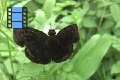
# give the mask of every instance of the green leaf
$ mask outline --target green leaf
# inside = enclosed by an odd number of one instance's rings
[[[90,6],[88,1],[85,1],[84,5],[83,3],[83,9],[89,10],[90,7],[88,6]]]
[[[17,73],[17,76],[16,76],[18,80],[19,78],[22,78],[22,80],[25,80],[26,79],[26,80],[29,80],[31,77],[34,77],[37,76],[39,73],[42,72],[42,70],[43,68],[42,68],[43,66],[40,65],[40,64],[35,64],[35,63],[27,63],[27,64],[23,64],[23,65],[19,66],[20,71]],[[43,74],[41,75],[42,76]],[[28,76],[26,77],[26,76]],[[26,78],[27,78],[27,79]],[[20,79],[21,80],[21,79]]]
[[[15,59],[21,64],[27,63],[31,61],[26,57],[24,52],[20,51],[15,52],[18,54],[15,55]]]
[[[80,77],[82,76],[80,76],[76,73],[68,73],[68,75],[67,80],[85,80]]]
[[[61,62],[63,63],[55,63],[57,64],[53,66],[49,69],[48,74],[50,75],[57,71],[58,70],[63,66],[65,62]]]
[[[61,20],[61,21],[70,23],[74,21],[74,20],[71,15],[70,15],[63,17]]]
[[[77,24],[80,24],[83,19],[84,15],[87,13],[88,9],[84,9],[78,8],[79,9],[75,9],[71,12],[72,18],[73,16],[74,22],[75,20]]]
[[[112,38],[112,48],[113,46],[116,50],[120,51],[120,38],[115,36]]]
[[[120,61],[118,61],[112,66],[111,71],[112,74],[116,73],[120,73]]]
[[[120,2],[119,0],[114,0],[112,1],[119,4]]]
[[[116,29],[120,28],[120,21],[116,23],[115,28]]]
[[[119,36],[120,38],[120,26],[119,28],[115,28],[114,30],[114,34],[115,36]]]
[[[55,80],[66,80],[67,74],[67,73],[63,71],[64,72],[57,73],[55,76]]]
[[[56,0],[46,0],[43,7],[43,11],[44,11],[47,19],[50,18],[55,5]]]
[[[0,75],[0,80],[4,80],[2,73],[0,73],[1,77]]]
[[[24,1],[23,1],[13,6],[14,7],[22,7],[30,1],[32,0],[26,0]]]
[[[104,8],[102,7],[108,6],[112,4],[112,2],[108,0],[104,0],[103,2],[102,0],[100,1],[99,2],[96,7],[98,8],[96,9]]]
[[[99,33],[102,34],[107,33],[111,34],[111,29],[112,31],[113,27],[115,24],[114,20],[110,19],[106,19],[103,23],[102,25]]]
[[[111,44],[111,36],[107,34],[104,34],[104,35],[100,37],[100,35],[95,35],[85,44],[83,48],[78,51],[78,54],[75,55],[75,57],[73,57],[72,62],[74,63],[73,70],[75,72],[82,76],[82,78],[86,80],[87,79],[96,71],[102,59],[105,55],[109,48]]]
[[[96,16],[99,17],[101,17],[103,14],[103,9],[98,9],[96,12]]]
[[[13,65],[14,73],[17,72],[18,66],[16,63],[11,63],[10,59],[9,57],[6,61],[5,59],[5,62],[4,62],[7,69],[10,74],[13,74],[13,71],[11,67],[11,64]]]
[[[35,28],[39,29],[39,30],[43,30],[44,27],[43,26],[45,24],[45,21],[46,21],[46,17],[45,17],[45,14],[44,11],[37,11],[35,16],[35,20],[38,20],[35,22]],[[37,22],[37,21],[39,21]],[[38,23],[38,22],[40,22]]]
[[[25,5],[28,9],[29,13],[27,14],[31,13],[35,14],[33,13],[41,7],[37,5],[36,4],[33,0],[32,0],[31,0]],[[31,5],[32,5],[32,6],[31,7]],[[33,8],[33,6],[34,6],[34,7]]]
[[[86,27],[97,27],[97,25],[95,19],[96,18],[90,17],[84,17],[82,23],[83,26]]]
[[[69,62],[69,63],[64,64],[63,67],[63,71],[68,72],[70,72],[72,70],[73,66],[73,64]]]
[[[116,22],[120,21],[120,6],[118,4],[114,4],[110,6],[110,11],[113,18]]]

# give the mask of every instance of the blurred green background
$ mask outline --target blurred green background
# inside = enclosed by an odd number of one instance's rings
[[[0,80],[120,80],[120,0],[0,0]],[[25,57],[24,53],[24,49],[19,46],[17,46],[13,40],[13,34],[12,29],[8,29],[6,25],[7,25],[7,7],[13,7],[11,6],[18,7],[24,7],[23,6],[28,8],[28,23],[29,27],[32,27],[37,29],[43,31],[44,26],[51,23],[54,29],[61,29],[65,27],[70,24],[77,24],[79,28],[79,31],[80,39],[78,43],[74,45],[74,52],[72,56],[67,60],[63,62],[59,63],[57,63],[51,62],[52,63],[46,65],[36,64],[31,62]],[[40,22],[41,24],[37,23]]]

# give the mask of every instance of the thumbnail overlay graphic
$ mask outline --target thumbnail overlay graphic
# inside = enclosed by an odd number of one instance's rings
[[[27,7],[7,7],[7,28],[20,28],[27,27],[28,16]]]

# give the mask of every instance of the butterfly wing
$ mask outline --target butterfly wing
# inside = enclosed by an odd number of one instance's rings
[[[22,47],[27,43],[35,41],[41,41],[42,42],[46,40],[47,36],[46,34],[41,31],[28,27],[27,28],[15,29],[13,29],[13,37],[16,44]]]
[[[56,37],[58,40],[57,44],[58,48],[55,49],[57,49],[56,52],[57,52],[55,56],[52,57],[52,60],[56,62],[60,62],[65,60],[69,58],[73,52],[73,43],[77,43],[75,42],[79,41],[80,37],[79,38],[78,28],[76,24],[71,24],[73,25],[70,25],[66,27],[59,32]]]
[[[13,29],[13,37],[16,44],[23,47],[23,46],[27,47],[25,49],[25,54],[28,58],[29,59],[34,62],[37,63],[46,64],[50,62],[52,60],[49,58],[49,54],[46,53],[45,42],[47,40],[48,36],[44,33],[41,31],[28,27],[27,28],[17,29]]]
[[[25,50],[25,54],[28,58],[29,59],[33,62],[42,64],[46,64],[51,62],[51,59],[48,52],[47,51],[46,47],[44,45],[40,46],[37,42],[30,42],[32,43],[28,43],[26,49]]]
[[[66,43],[65,44],[75,43],[80,39],[78,31],[78,28],[76,24],[71,24],[73,25],[70,25],[64,28],[57,34],[57,38],[62,42],[64,43],[62,44]]]

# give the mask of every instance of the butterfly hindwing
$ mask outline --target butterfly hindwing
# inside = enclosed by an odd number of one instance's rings
[[[29,59],[33,62],[37,63],[46,64],[51,62],[51,59],[48,52],[47,51],[46,47],[44,45],[40,46],[40,44],[35,42],[31,43],[29,43],[26,45],[25,54],[28,58]]]

